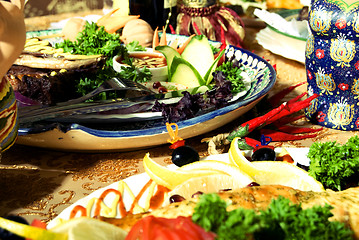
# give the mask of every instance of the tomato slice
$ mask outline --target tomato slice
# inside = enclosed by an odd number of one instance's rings
[[[127,235],[126,240],[169,240],[167,239],[176,240],[210,240],[215,239],[215,234],[211,232],[206,232],[203,228],[196,224],[192,222],[190,217],[184,217],[180,216],[176,218],[172,219],[151,216],[147,216],[139,221],[135,224]]]

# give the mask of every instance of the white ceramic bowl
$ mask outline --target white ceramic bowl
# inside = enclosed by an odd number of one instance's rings
[[[256,39],[260,45],[274,53],[282,56],[289,59],[295,60],[299,62],[304,63],[305,59],[306,37],[301,37],[295,36],[281,31],[269,25],[265,29],[261,30],[256,36]],[[299,10],[283,10],[277,13],[288,21],[298,17]]]
[[[150,71],[152,75],[152,81],[166,81],[168,77],[167,65],[162,67],[148,68]],[[162,53],[152,51],[154,50],[150,48],[146,50],[148,51],[129,52],[130,57],[140,57],[146,55],[152,57],[164,57]],[[113,66],[114,70],[118,72],[122,71],[122,67],[126,67],[126,65],[120,63],[121,57],[122,56],[115,56],[113,59]],[[142,69],[141,67],[140,70]]]

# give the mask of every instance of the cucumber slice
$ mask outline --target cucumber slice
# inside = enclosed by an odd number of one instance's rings
[[[219,61],[223,55],[225,51],[226,50],[222,50],[222,51],[217,57],[214,61],[212,65],[208,70],[204,77],[203,78],[207,86],[208,85],[209,85],[213,78],[212,72],[213,73],[217,67]]]
[[[188,61],[198,72],[202,78],[205,76],[209,68],[211,67],[214,60],[214,55],[208,40],[206,36],[202,35],[198,35],[193,37],[186,47],[181,55],[184,59]]]
[[[171,76],[171,67],[173,59],[176,55],[176,57],[181,57],[181,56],[176,50],[171,47],[167,46],[157,46],[155,49],[164,55],[166,59],[168,72],[168,78],[170,82]]]
[[[194,88],[203,85],[205,83],[203,79],[198,72],[189,62],[184,59],[180,57],[175,56],[173,59],[171,67],[171,82],[182,84],[189,88]]]

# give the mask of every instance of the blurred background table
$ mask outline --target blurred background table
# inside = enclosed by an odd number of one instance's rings
[[[63,152],[17,145],[15,145],[3,154],[0,164],[0,215],[6,215],[10,213],[19,214],[30,221],[35,218],[48,222],[58,215],[62,210],[95,190],[135,174],[143,172],[142,161],[144,156],[148,151],[152,158],[162,164],[171,164],[171,151],[168,144],[152,148],[128,152],[114,153],[79,153]],[[255,34],[261,29],[257,27],[246,27],[245,48],[266,59],[277,68],[277,81],[269,96],[284,88],[306,80],[305,68],[303,64],[276,55],[262,48],[255,40]],[[298,141],[271,143],[275,146],[298,147],[308,147],[315,141],[337,141],[343,144],[350,136],[358,134],[354,132],[345,132],[328,129],[323,129],[317,138]],[[202,138],[212,137],[220,133],[227,133],[236,126],[242,123],[244,119],[252,117],[254,113],[250,111],[243,117],[212,132],[190,139],[185,142],[199,151],[200,156],[207,156],[207,143],[201,143]],[[70,17],[74,14],[60,14],[46,16],[26,18],[27,31],[48,29],[51,22],[56,22]],[[307,90],[303,85],[291,93],[287,98],[292,98]],[[95,10],[75,14],[75,16],[85,16],[91,14],[102,14],[102,10]],[[311,126],[306,119],[301,119],[297,124]]]

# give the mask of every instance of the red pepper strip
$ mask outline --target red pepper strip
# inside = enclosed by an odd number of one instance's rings
[[[218,59],[217,58],[226,47],[227,46],[225,38],[225,35],[223,27],[221,27],[221,43],[220,50],[214,55],[214,59]],[[220,58],[217,65],[219,66],[222,65],[222,64],[225,60],[225,54],[223,54],[221,58],[221,60]]]
[[[225,33],[223,27],[221,26],[220,30],[221,28],[221,45],[220,49],[222,50],[225,49],[227,44],[226,45]]]
[[[279,141],[288,141],[299,140],[316,137],[318,135],[316,134],[312,134],[294,135],[277,131],[269,129],[262,129],[261,128],[260,133],[272,138],[272,141],[278,142]]]
[[[197,35],[201,35],[201,32],[198,26],[194,21],[193,24],[193,25],[197,34]]]
[[[286,88],[272,96],[273,97],[268,98],[268,102],[273,106],[277,106],[279,103],[283,98],[297,87],[302,85],[307,82],[305,81],[306,82],[302,82],[290,87]]]
[[[289,101],[286,105],[284,109],[277,114],[274,115],[264,124],[267,125],[276,121],[277,120],[289,115],[297,112],[309,106],[312,100],[318,97],[320,95],[316,94],[313,94],[313,95],[304,100],[297,102],[291,102]]]
[[[169,29],[170,27],[171,34],[176,34],[176,33],[172,25],[170,23],[169,25]]]
[[[285,125],[284,126],[278,127],[277,128],[279,131],[291,134],[306,133],[312,133],[317,132],[322,130],[324,128],[314,128],[300,127]]]
[[[293,116],[295,117],[289,116],[283,117],[283,118],[276,121],[271,124],[275,125],[277,127],[279,127],[289,123],[293,122],[302,118],[306,116],[303,115],[298,115],[300,116]]]
[[[254,148],[255,148],[261,145],[261,142],[251,138],[245,137],[245,140],[248,145]]]

